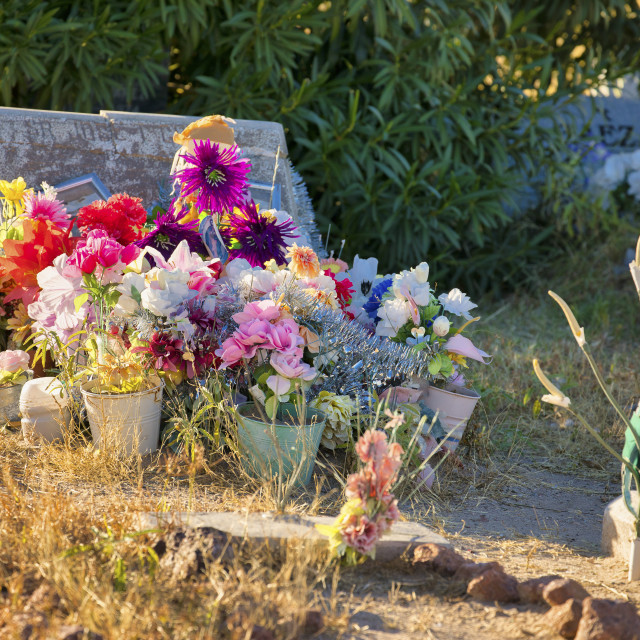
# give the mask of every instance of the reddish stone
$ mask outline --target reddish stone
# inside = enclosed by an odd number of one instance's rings
[[[540,604],[544,603],[542,592],[546,585],[553,581],[562,578],[557,575],[550,575],[548,576],[537,577],[518,583],[518,590],[521,602],[532,604]]]
[[[316,633],[320,631],[325,627],[324,618],[322,612],[316,609],[309,609],[305,614],[304,626],[304,630],[306,634],[312,634]]]
[[[543,622],[549,627],[564,638],[571,639],[575,637],[582,614],[582,602],[574,599],[570,599],[562,604],[553,607],[543,616]]]
[[[488,570],[494,570],[503,572],[502,566],[498,562],[476,563],[471,561],[467,561],[459,566],[454,575],[454,579],[467,582],[481,575]]]
[[[413,563],[420,565],[443,576],[452,576],[465,561],[464,557],[459,554],[452,549],[435,543],[430,543],[421,545],[414,550]]]
[[[517,585],[517,580],[513,577],[496,568],[490,568],[471,580],[467,588],[467,593],[476,599],[484,601],[515,602],[519,600]]]
[[[575,640],[640,640],[640,618],[633,605],[627,602],[587,597],[583,602],[582,613]]]
[[[581,601],[589,597],[590,594],[584,589],[581,584],[574,580],[561,578],[550,582],[545,586],[542,592],[542,596],[545,602],[551,606],[555,606],[563,603],[570,599]]]

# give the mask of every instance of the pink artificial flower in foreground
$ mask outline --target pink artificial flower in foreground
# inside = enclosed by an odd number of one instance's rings
[[[476,348],[469,339],[459,334],[456,334],[449,339],[444,345],[444,349],[449,352],[461,355],[480,362],[487,365],[490,362],[491,356],[485,352]],[[485,362],[485,358],[489,358],[489,362]]]
[[[20,350],[10,350],[6,351],[0,352],[0,370],[15,373],[21,369],[26,370],[29,368],[30,358],[29,354]]]

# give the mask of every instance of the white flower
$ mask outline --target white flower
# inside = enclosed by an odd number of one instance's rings
[[[169,271],[165,269],[154,268],[146,275],[147,281],[147,286],[141,293],[141,302],[142,306],[158,316],[169,316],[175,314],[181,304],[198,295],[197,291],[189,289],[188,284],[190,273],[181,271]]]
[[[279,283],[279,279],[276,274],[268,270],[256,269],[250,269],[242,272],[240,276],[239,283],[249,291],[259,296],[261,296],[276,289]]]
[[[413,269],[415,276],[416,282],[419,284],[423,284],[428,282],[429,272],[429,266],[427,262],[422,262],[417,266]]]
[[[447,294],[441,294],[438,299],[444,310],[463,317],[469,321],[472,317],[470,314],[470,310],[477,307],[477,305],[471,302],[470,298],[458,288],[454,288]]]
[[[247,260],[240,258],[235,258],[227,263],[219,279],[219,283],[229,283],[232,285],[237,287],[244,272],[252,270],[253,268]]]
[[[640,201],[640,169],[632,172],[627,175],[627,180],[629,184],[629,188],[627,193],[635,198],[635,199]]]
[[[429,304],[431,300],[431,295],[429,283],[424,278],[426,273],[428,277],[428,265],[424,268],[425,263],[421,263],[417,269],[412,269],[409,271],[403,271],[395,275],[393,279],[392,289],[395,296],[400,299],[406,299],[410,296],[418,306],[425,306]]]
[[[415,327],[411,329],[412,338],[411,336],[406,339],[406,343],[412,346],[419,344],[428,340],[428,336],[425,336],[426,331],[424,327]]]
[[[398,331],[410,319],[410,303],[404,299],[396,298],[385,301],[378,311],[378,316],[380,319],[376,327],[376,335],[388,337],[395,337]]]
[[[334,451],[336,446],[347,443],[349,439],[349,431],[351,427],[351,420],[356,408],[355,403],[349,396],[342,396],[326,391],[321,391],[317,398],[311,401],[309,406],[323,411],[326,415],[325,427],[322,436],[322,445]]]
[[[449,319],[444,316],[439,316],[434,320],[433,325],[433,331],[436,336],[442,337],[446,335],[449,331],[450,327],[450,323]]]
[[[378,262],[378,258],[373,258],[361,259],[357,254],[354,259],[352,268],[345,273],[352,283],[354,291],[351,302],[351,306],[350,310],[358,320],[362,315],[367,321],[368,319],[362,308],[370,296],[373,288],[381,279],[377,274]]]
[[[622,154],[614,154],[607,158],[603,167],[604,175],[608,184],[612,185],[613,190],[615,188],[624,180],[627,168],[625,159]]]
[[[628,154],[628,158],[627,165],[628,169],[632,171],[636,171],[640,170],[640,149],[635,151]]]

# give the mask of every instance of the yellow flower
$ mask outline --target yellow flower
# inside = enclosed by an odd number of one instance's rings
[[[30,331],[33,320],[28,315],[24,304],[20,302],[16,309],[13,316],[7,322],[8,329],[13,332],[13,338],[17,343],[22,344]]]
[[[562,298],[552,291],[548,291],[549,295],[557,302],[563,311],[576,340],[579,346],[582,348],[586,342],[584,331],[584,328],[580,327],[573,313],[566,302]]]
[[[5,201],[16,215],[21,215],[23,211],[23,200],[26,189],[26,182],[22,177],[18,177],[11,182],[4,180],[0,180],[0,193],[2,193]]]
[[[542,396],[541,400],[545,402],[566,408],[568,408],[570,404],[570,399],[561,392],[547,377],[542,370],[537,359],[533,359],[533,367],[537,377],[543,385],[551,394]]]

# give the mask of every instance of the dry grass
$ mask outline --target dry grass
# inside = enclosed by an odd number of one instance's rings
[[[42,636],[54,636],[60,624],[77,623],[111,638],[249,638],[254,624],[270,628],[278,638],[300,638],[304,612],[315,607],[324,613],[327,629],[322,637],[373,637],[377,631],[403,631],[410,637],[440,638],[493,637],[547,637],[538,624],[539,612],[521,607],[497,608],[470,602],[457,584],[431,575],[415,574],[406,563],[341,570],[321,552],[292,544],[276,552],[264,546],[236,546],[233,561],[212,562],[203,577],[181,585],[155,569],[148,536],[134,536],[138,513],[157,510],[194,511],[226,510],[269,511],[282,506],[272,483],[248,479],[230,453],[206,454],[196,447],[192,456],[163,455],[143,460],[94,449],[90,443],[72,437],[58,445],[27,445],[18,433],[0,431],[0,637],[19,637],[30,614],[24,612],[29,596],[42,583],[61,596],[61,605],[48,612]],[[625,583],[623,565],[553,541],[553,531],[533,537],[505,533],[502,538],[482,534],[461,523],[486,501],[507,501],[513,491],[530,483],[531,470],[569,474],[567,483],[584,479],[616,488],[617,470],[603,451],[559,410],[536,403],[543,391],[532,372],[531,359],[537,356],[547,372],[612,443],[620,448],[623,434],[620,422],[608,407],[556,304],[543,292],[553,287],[573,306],[597,358],[623,406],[640,396],[639,382],[634,374],[638,341],[631,330],[639,306],[629,275],[602,271],[602,265],[618,263],[628,240],[603,246],[597,255],[567,257],[554,271],[562,275],[507,300],[482,305],[484,318],[475,334],[479,345],[495,357],[493,366],[474,369],[483,398],[460,449],[462,467],[449,460],[441,469],[433,492],[417,494],[401,508],[406,517],[435,526],[474,559],[498,559],[520,579],[555,571],[580,579],[596,595],[640,601],[640,588]],[[336,513],[341,500],[339,484],[329,477],[306,491],[294,491],[287,500],[287,512]],[[337,468],[344,468],[344,460],[330,461]],[[353,618],[361,610],[374,617]]]

